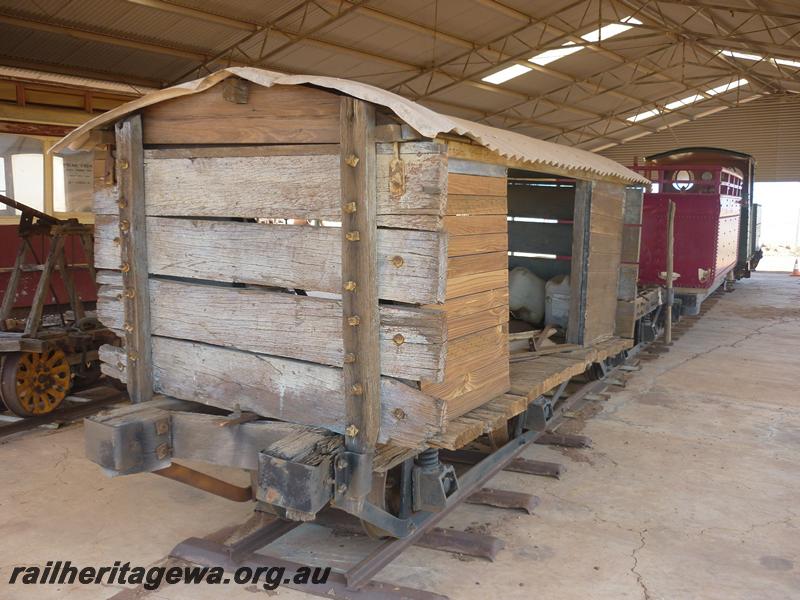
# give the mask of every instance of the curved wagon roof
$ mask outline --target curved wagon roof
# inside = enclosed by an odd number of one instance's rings
[[[390,109],[400,118],[424,136],[433,138],[441,134],[457,134],[466,137],[512,161],[531,163],[541,170],[550,167],[571,172],[586,179],[611,179],[630,184],[650,184],[643,177],[612,160],[590,152],[541,140],[490,126],[438,113],[419,104],[391,92],[363,83],[332,77],[287,74],[249,67],[229,67],[202,78],[153,92],[102,114],[79,127],[53,146],[53,152],[80,148],[86,144],[93,129],[115,121],[142,108],[171,99],[204,91],[231,76],[236,76],[261,86],[308,84],[337,91]]]

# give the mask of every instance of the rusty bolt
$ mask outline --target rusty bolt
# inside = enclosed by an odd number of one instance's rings
[[[118,237],[114,237],[116,238],[113,238],[113,243],[116,245],[120,245],[121,241],[122,240]]]
[[[340,484],[338,488],[338,492],[341,494],[343,494],[345,493],[347,489],[347,485],[343,483],[341,484]]]
[[[352,281],[347,281],[344,286],[345,291],[351,291],[351,292],[356,290],[357,286],[356,282]]]
[[[360,317],[358,316],[350,316],[352,317],[348,317],[347,321],[350,326],[358,326],[360,323]]]
[[[359,159],[356,155],[352,154],[350,154],[345,160],[346,164],[347,164],[351,167],[356,167],[359,161]]]
[[[132,351],[128,353],[128,357],[129,361],[134,361],[138,360],[138,355],[136,352]]]
[[[356,362],[356,358],[355,354],[351,353],[346,353],[344,357],[344,363],[349,364],[355,363]]]
[[[126,273],[130,271],[130,266],[128,263],[124,263],[120,266],[120,270],[124,273]]]
[[[362,384],[358,383],[356,383],[351,386],[351,393],[354,395],[358,396],[362,395],[364,391],[363,388]]]
[[[159,460],[166,459],[169,454],[170,447],[167,443],[163,443],[156,447],[156,455]]]
[[[395,418],[399,420],[404,420],[406,417],[406,413],[400,408],[396,408],[392,413]]]
[[[349,241],[359,241],[360,239],[360,235],[358,231],[350,231],[345,234],[346,239]]]
[[[348,437],[352,437],[350,438],[356,437],[359,431],[357,427],[353,424],[351,424],[346,427],[345,433]]]
[[[402,256],[397,255],[393,257],[392,256],[391,262],[394,267],[399,268],[403,266],[404,264],[404,260]]]
[[[155,429],[157,435],[166,435],[169,431],[169,421],[166,419],[162,419],[155,422]]]
[[[119,360],[116,364],[118,370],[122,371],[125,369],[126,365],[120,361]]]
[[[127,202],[124,198],[120,198],[117,203],[119,207],[123,209],[127,207]]]
[[[129,333],[134,331],[134,326],[130,323],[125,323],[124,328],[125,331]]]
[[[124,159],[120,159],[119,162],[120,169],[122,169],[124,170],[129,168],[129,163],[128,161]]]
[[[336,465],[338,469],[342,470],[346,468],[347,468],[348,464],[347,460],[343,458],[339,458]]]
[[[123,291],[123,296],[128,298],[132,298],[135,296],[135,292],[133,288],[129,288]]]
[[[398,346],[402,345],[405,341],[405,339],[403,335],[398,333],[398,334],[394,335],[393,338],[393,342]]]
[[[128,231],[129,229],[129,221],[122,219],[124,220],[120,220],[119,224],[119,228],[123,233]]]
[[[344,211],[347,213],[351,214],[356,212],[357,210],[357,206],[356,202],[349,202],[344,205]]]

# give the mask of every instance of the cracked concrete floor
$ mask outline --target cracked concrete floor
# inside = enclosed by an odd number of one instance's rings
[[[568,472],[558,481],[501,472],[491,486],[536,493],[542,500],[534,516],[478,506],[462,505],[443,525],[480,528],[505,540],[506,548],[493,564],[417,548],[405,553],[379,576],[383,580],[448,593],[454,600],[486,598],[593,599],[742,599],[763,600],[800,598],[800,541],[798,496],[800,481],[800,279],[781,274],[760,274],[738,284],[735,293],[724,295],[657,360],[642,360],[642,367],[591,419],[570,424],[595,441],[593,449],[564,451],[540,446],[527,450],[527,457],[563,462]],[[221,500],[149,474],[109,480],[83,458],[81,426],[26,434],[0,444],[0,599],[108,598],[120,590],[93,586],[6,586],[10,566],[65,558],[82,564],[106,564],[121,560],[143,565],[159,563],[177,541],[244,521],[250,508]],[[372,543],[333,537],[325,530],[309,524],[291,534],[280,548],[293,557],[342,566],[356,560]],[[154,592],[126,594],[128,598],[169,599],[253,598],[254,587],[166,586]],[[278,598],[308,598],[296,591],[280,590]]]

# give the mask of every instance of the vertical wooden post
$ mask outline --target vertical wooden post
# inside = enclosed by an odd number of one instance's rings
[[[54,300],[57,300],[51,286],[51,280],[52,274],[58,263],[65,244],[65,236],[61,234],[57,234],[50,241],[50,248],[45,263],[44,263],[31,306],[24,332],[26,336],[33,336],[38,332],[41,322],[44,306],[46,302],[48,290],[53,293]]]
[[[343,97],[341,107],[342,294],[344,356],[343,373],[347,420],[345,444],[347,451],[360,454],[372,454],[377,442],[380,425],[380,358],[377,268],[376,185],[376,152],[374,136],[375,118],[374,107],[368,103],[351,97]]]
[[[18,287],[24,262],[28,247],[28,243],[27,238],[22,237],[20,241],[13,269],[10,275],[0,308],[0,331],[6,331],[6,321],[10,316],[16,299]]]
[[[674,276],[674,266],[673,262],[674,252],[674,224],[676,208],[676,204],[673,200],[668,200],[667,231],[667,242],[666,271],[665,275],[666,281],[666,297],[667,301],[665,309],[665,343],[669,346],[672,342],[672,308],[674,300],[673,284]]]
[[[122,280],[123,284],[124,324],[128,371],[127,386],[131,401],[137,403],[152,399],[153,392],[150,323],[150,311],[146,235],[143,152],[141,117],[133,115],[116,124],[117,178],[119,185],[119,218]]]
[[[591,202],[593,185],[591,181],[577,180],[576,185],[574,207],[572,251],[570,282],[571,287],[569,317],[566,339],[568,343],[577,344],[583,344],[586,322],[587,282],[589,262],[591,214]]]

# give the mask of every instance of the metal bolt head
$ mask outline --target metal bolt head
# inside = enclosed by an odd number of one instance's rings
[[[350,231],[345,234],[346,239],[349,241],[359,241],[360,239],[360,235],[358,231]]]
[[[128,161],[124,159],[120,159],[119,162],[119,167],[124,170],[129,168],[129,163]]]
[[[337,468],[341,470],[347,468],[348,464],[347,460],[343,458],[339,458],[336,464]]]
[[[357,316],[352,316],[347,318],[348,325],[353,326],[358,326],[360,323],[360,317],[356,315]]]
[[[404,420],[406,417],[406,413],[400,408],[396,408],[392,413],[395,418],[399,420]]]
[[[341,494],[345,493],[347,489],[347,485],[343,483],[338,486],[338,492]]]
[[[352,154],[351,154],[347,156],[345,160],[346,164],[353,168],[357,166],[359,159],[356,155]]]
[[[125,323],[124,328],[125,331],[129,333],[134,331],[134,326],[130,323]]]
[[[344,289],[351,292],[356,290],[357,286],[356,282],[352,281],[347,281],[344,286]]]
[[[356,383],[351,386],[351,393],[354,395],[358,396],[362,395],[364,391],[363,388],[362,384],[358,383]]]
[[[399,268],[403,266],[404,264],[404,260],[402,256],[397,255],[392,257],[391,262],[394,267]]]
[[[356,358],[355,354],[351,353],[346,353],[344,356],[344,363],[347,364],[351,364],[356,362]]]
[[[357,210],[357,206],[356,202],[349,202],[344,205],[344,211],[349,214],[355,213]]]
[[[138,355],[136,352],[132,351],[128,353],[128,360],[130,361],[134,361],[138,360]]]
[[[352,438],[357,436],[359,429],[353,424],[351,424],[346,427],[345,433],[347,436]]]
[[[156,447],[156,455],[159,460],[165,459],[169,454],[170,449],[168,443],[163,443]]]
[[[393,342],[398,346],[402,345],[405,341],[405,339],[403,335],[398,333],[398,334],[394,335],[393,338]]]
[[[129,230],[129,221],[122,219],[124,220],[120,220],[119,225],[119,227],[120,231],[125,232]]]
[[[130,271],[130,265],[127,263],[123,263],[120,267],[121,272],[126,273]]]

